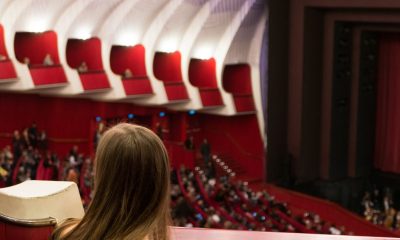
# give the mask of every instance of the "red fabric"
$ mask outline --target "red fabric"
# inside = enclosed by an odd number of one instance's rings
[[[203,106],[207,107],[212,106],[219,106],[223,105],[223,101],[220,93],[218,88],[210,88],[212,89],[201,88],[200,91],[200,95]]]
[[[7,80],[17,78],[17,75],[14,68],[13,64],[10,60],[6,60],[4,61],[0,61],[0,83],[2,79],[3,80]]]
[[[380,41],[379,61],[377,87],[377,102],[376,125],[375,161],[375,166],[383,171],[400,173],[400,96],[400,68],[397,66],[400,61],[400,34],[383,34]]]
[[[233,65],[226,65],[224,69],[223,76],[223,86],[226,91],[235,94],[252,94],[251,73],[251,69],[249,65],[247,64],[237,64]]]
[[[146,77],[132,77],[134,78],[124,79],[122,81],[125,92],[127,96],[136,95],[152,94],[153,93],[151,83],[150,85],[150,80]]]
[[[83,89],[86,91],[96,90],[109,89],[110,85],[106,74],[102,71],[98,72],[91,72],[81,73],[79,74],[81,82],[82,82]]]
[[[216,71],[216,62],[214,58],[212,58],[207,60],[193,59],[190,60],[189,69],[189,79],[192,84],[197,87],[210,88],[218,88],[217,84]]]
[[[21,226],[4,222],[0,220],[0,239],[5,240],[48,240],[52,232],[54,227],[53,226],[35,227],[29,227]]]
[[[47,85],[56,84],[67,83],[68,81],[62,66],[58,65],[57,66],[53,66],[31,67],[30,69],[30,73],[35,86],[43,86]]]
[[[172,101],[177,100],[183,100],[188,99],[188,96],[186,88],[184,84],[182,83],[164,83],[165,89],[168,99],[168,100]]]
[[[85,40],[75,39],[69,39],[67,43],[66,56],[67,54],[67,61],[70,67],[74,68],[78,68],[82,62],[86,62],[89,71],[96,71],[103,70],[103,67],[101,53],[101,41],[98,37]]]
[[[7,51],[5,46],[4,35],[4,29],[2,25],[0,23],[0,54],[4,55],[4,56],[8,57]]]
[[[153,64],[154,74],[156,78],[162,81],[167,82],[182,82],[181,65],[181,56],[179,52],[178,51],[173,53],[156,52],[154,58]]]
[[[133,75],[134,76],[146,76],[147,74],[145,63],[145,49],[143,45],[140,44],[132,47],[117,46],[113,46],[111,51],[110,62],[112,71],[117,74],[122,75],[125,70],[129,68]]]
[[[42,65],[45,57],[48,54],[50,54],[52,59],[55,64],[59,64],[59,60],[57,44],[57,34],[53,31],[46,31],[48,32],[40,33],[18,32],[15,34],[14,45],[15,52],[17,60],[22,63],[24,62],[23,58],[28,57],[30,60],[30,64],[37,64]]]

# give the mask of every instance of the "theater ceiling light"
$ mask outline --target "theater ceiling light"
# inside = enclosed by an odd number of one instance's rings
[[[86,27],[80,27],[76,32],[74,38],[85,40],[86,40],[92,37],[91,35],[91,31],[90,28]]]
[[[34,32],[39,33],[46,31],[48,26],[47,25],[47,20],[42,18],[35,18],[37,19],[32,19],[27,22],[27,28],[30,32]]]
[[[125,33],[120,33],[116,38],[115,43],[116,45],[127,46],[134,46],[139,43],[139,36],[137,33],[131,32],[123,32]]]
[[[170,53],[177,51],[178,46],[178,40],[176,38],[170,37],[169,38],[165,38],[160,41],[159,50],[163,52]]]
[[[211,45],[204,45],[199,47],[194,50],[193,55],[192,57],[204,60],[207,60],[213,57],[213,53],[214,49]]]

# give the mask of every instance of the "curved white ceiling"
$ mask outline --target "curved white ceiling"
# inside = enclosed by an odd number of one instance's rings
[[[217,77],[220,85],[222,71],[224,64],[251,61],[249,55],[252,51],[255,36],[261,40],[260,34],[256,34],[260,21],[266,14],[266,0],[64,0],[60,1],[50,0],[17,0],[0,0],[0,24],[4,25],[6,37],[5,41],[8,51],[13,52],[13,34],[18,31],[40,32],[48,30],[56,31],[59,37],[58,41],[61,63],[65,63],[65,48],[68,38],[75,38],[84,39],[96,36],[100,38],[106,46],[103,55],[103,61],[108,61],[108,52],[111,45],[127,45],[131,46],[140,43],[146,47],[146,68],[151,70],[155,51],[171,52],[176,50],[180,51],[182,58],[182,73],[185,85],[191,89],[190,96],[191,102],[178,105],[177,109],[187,110],[189,108],[202,109],[201,103],[192,100],[199,98],[194,87],[189,84],[187,73],[190,58],[204,58],[215,57],[217,65]],[[225,105],[217,114],[231,115],[236,113],[232,110],[232,102],[221,88]],[[157,88],[164,87],[155,81],[152,71],[148,71],[149,76]],[[156,105],[168,103],[168,99],[164,96],[162,101],[150,102]],[[11,61],[15,58],[14,54],[10,54]],[[71,74],[67,73],[69,79]]]

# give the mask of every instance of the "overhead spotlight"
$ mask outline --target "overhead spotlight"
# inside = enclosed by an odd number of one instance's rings
[[[132,113],[129,113],[128,115],[128,119],[132,119],[136,116]]]
[[[192,110],[194,109],[190,110],[189,109],[188,114],[190,116],[194,116],[196,114],[196,110]]]
[[[96,122],[101,122],[102,120],[103,119],[99,116],[96,116],[95,120],[96,118]]]
[[[164,112],[160,112],[159,115],[161,117],[165,117],[166,115],[166,113]]]

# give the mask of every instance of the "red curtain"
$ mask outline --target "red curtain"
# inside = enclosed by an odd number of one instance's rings
[[[400,34],[383,34],[380,39],[379,54],[379,61],[377,87],[377,102],[376,133],[375,156],[375,167],[383,171],[400,173],[400,65]]]

